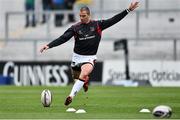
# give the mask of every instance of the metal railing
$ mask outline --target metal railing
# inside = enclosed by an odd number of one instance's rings
[[[28,57],[29,58],[25,58],[19,57],[21,59],[16,59],[18,58],[17,56],[22,53],[20,53],[15,49],[13,49],[17,47],[13,47],[9,49],[8,49],[10,46],[7,48],[7,51],[11,51],[9,55],[7,54],[9,53],[3,53],[5,55],[11,56],[10,60],[16,60],[16,61],[20,60],[24,60],[26,61],[27,59],[30,60],[44,60],[38,55],[40,55],[39,51],[40,43],[45,42],[47,43],[49,41],[39,40],[27,40],[29,41],[24,40],[8,40],[8,43],[22,43],[23,46],[19,46],[21,47],[21,51],[24,51],[24,56]],[[154,41],[160,42],[160,44],[164,44],[163,42],[165,42],[171,43],[168,45],[169,47],[170,48],[166,48],[164,47],[162,51],[164,56],[158,55],[162,57],[157,58],[153,58],[152,60],[172,60],[176,61],[180,59],[179,52],[180,52],[178,48],[179,43],[180,39],[152,39],[154,40],[146,38],[139,39],[139,41],[140,44],[136,45],[134,44],[137,48],[141,45],[141,41],[142,42],[147,44],[146,45],[150,43]],[[52,60],[60,60],[58,59],[59,54],[63,54],[61,53],[66,54],[66,53],[70,55],[72,53],[67,53],[67,52],[63,50],[64,51],[63,53],[60,49],[60,52],[56,51],[58,53],[53,55],[57,56],[57,58],[51,58],[51,57],[47,55],[45,56],[49,58]],[[146,57],[151,59],[151,55],[156,53],[150,53],[151,49],[148,50],[150,51],[146,54],[147,53],[143,53]],[[135,43],[136,42],[136,38],[130,38],[127,40],[133,43],[133,42]],[[109,38],[107,39],[112,41],[112,42],[119,39],[115,38]],[[0,60],[3,60],[2,58],[4,58],[7,56],[2,56],[1,54],[2,57]],[[137,53],[132,53],[135,51],[130,51],[130,53],[135,54]],[[134,59],[139,59],[140,57],[138,56]],[[101,51],[101,55],[103,52],[103,50],[98,50]],[[29,48],[27,51],[26,47],[30,47]],[[133,46],[130,46],[130,50],[131,48]],[[29,42],[31,43],[29,45],[28,41]],[[168,57],[171,56],[172,56],[172,58]],[[112,54],[115,54],[113,53],[109,52]],[[107,54],[104,56],[108,56]],[[167,56],[168,58],[164,57]],[[1,43],[2,41],[2,40],[0,41]],[[13,50],[14,52],[14,53],[12,52]],[[6,58],[9,59],[9,57]],[[166,43],[166,45],[168,44]],[[2,52],[0,53],[2,54]],[[143,56],[142,54],[141,56]],[[66,46],[67,48],[67,45]],[[16,57],[13,57],[14,56]]]

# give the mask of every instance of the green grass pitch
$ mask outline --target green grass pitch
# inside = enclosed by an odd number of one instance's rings
[[[176,87],[132,87],[107,86],[90,86],[89,90],[86,94],[82,89],[78,94],[70,105],[69,107],[72,107],[76,109],[84,109],[88,112],[83,114],[69,113],[66,112],[67,107],[63,105],[66,97],[69,93],[72,86],[62,87],[47,87],[43,86],[29,87],[0,86],[0,119],[154,119],[151,113],[142,113],[138,112],[143,108],[146,108],[152,110],[155,106],[160,105],[168,105],[172,108],[173,112],[171,119],[180,119],[180,88]],[[43,89],[49,89],[53,94],[53,101],[51,107],[47,108],[43,107],[40,101],[40,95]]]

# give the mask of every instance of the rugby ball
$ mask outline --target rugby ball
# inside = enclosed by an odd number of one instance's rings
[[[50,107],[50,106],[52,102],[52,94],[50,90],[46,89],[42,91],[41,96],[41,102],[44,107]]]
[[[164,105],[160,105],[158,106],[157,106],[154,108],[152,113],[154,117],[159,118],[170,118],[172,114],[172,109],[168,106]]]

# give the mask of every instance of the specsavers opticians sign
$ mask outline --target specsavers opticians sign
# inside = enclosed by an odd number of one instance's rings
[[[130,78],[131,78],[129,82],[128,84],[130,84],[130,81],[132,85],[138,86],[138,84],[144,81],[148,81],[152,86],[180,86],[180,62],[172,61],[130,61],[129,64],[129,68]],[[118,61],[110,60],[108,61],[104,61],[103,72],[103,79],[102,83],[105,85],[112,84],[116,85],[124,83],[123,82],[126,78],[125,69],[125,65],[124,61]]]

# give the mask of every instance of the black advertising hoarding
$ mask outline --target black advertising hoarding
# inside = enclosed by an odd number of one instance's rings
[[[38,85],[57,86],[65,86],[73,82],[72,76],[71,75],[70,62],[64,62],[46,61],[48,62],[41,61],[35,62],[31,61],[25,62],[8,61],[6,62],[0,62],[0,75],[3,76],[7,76],[12,78],[13,82],[16,86],[21,86]],[[93,81],[101,82],[102,80],[102,62],[98,62],[97,64],[96,62],[95,68],[90,78],[90,82],[95,82]]]

